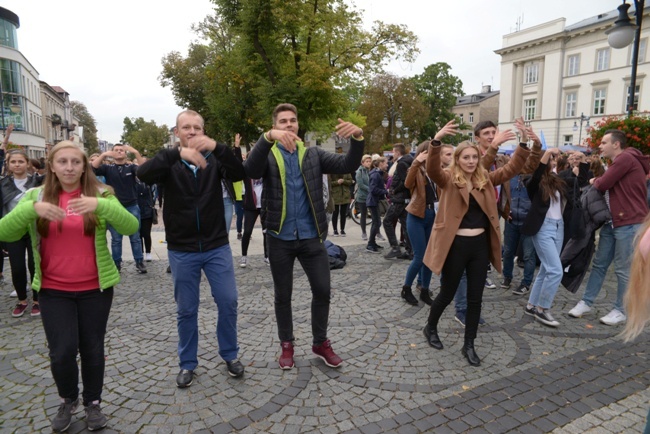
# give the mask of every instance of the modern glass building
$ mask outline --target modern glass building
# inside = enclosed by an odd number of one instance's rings
[[[0,101],[1,105],[0,118],[0,126],[4,130],[6,126],[13,123],[16,130],[25,130],[27,126],[24,119],[23,106],[23,90],[21,84],[21,64],[16,60],[14,55],[0,56],[0,57]],[[4,8],[0,7],[0,46],[8,48],[7,54],[20,53],[18,49],[17,30],[20,26],[19,17],[14,13]]]

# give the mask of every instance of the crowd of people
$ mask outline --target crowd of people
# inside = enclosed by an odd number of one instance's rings
[[[56,433],[67,429],[78,406],[83,403],[89,430],[104,428],[108,422],[100,407],[104,373],[104,339],[115,286],[123,269],[122,236],[129,236],[137,273],[148,273],[144,262],[151,260],[151,228],[158,217],[155,201],[160,199],[172,279],[177,312],[179,388],[191,387],[198,364],[199,331],[198,322],[201,274],[205,274],[218,312],[215,331],[220,355],[230,376],[240,378],[246,370],[240,360],[237,329],[238,297],[229,232],[236,214],[237,240],[241,242],[240,267],[247,268],[250,240],[257,220],[261,221],[265,263],[269,265],[274,287],[274,303],[279,342],[278,367],[289,370],[295,366],[292,302],[294,264],[297,258],[309,282],[311,293],[312,353],[333,369],[343,365],[328,336],[331,291],[328,253],[322,241],[329,236],[344,237],[351,202],[356,201],[366,253],[381,253],[381,227],[386,235],[385,260],[408,260],[400,296],[409,305],[420,304],[412,289],[415,282],[421,301],[431,307],[423,332],[427,344],[440,351],[445,348],[437,328],[444,310],[454,300],[457,320],[465,327],[462,355],[472,367],[482,364],[476,346],[484,289],[497,287],[488,277],[490,266],[503,275],[501,288],[511,290],[515,260],[523,262],[523,278],[512,294],[529,296],[522,313],[548,327],[561,326],[551,312],[556,292],[561,284],[576,293],[594,257],[583,298],[567,314],[576,318],[589,314],[611,263],[615,262],[618,292],[611,311],[599,320],[608,325],[627,323],[623,336],[629,340],[638,336],[650,320],[650,294],[647,259],[650,248],[647,183],[650,160],[626,144],[625,135],[617,130],[607,131],[599,148],[608,162],[606,170],[597,156],[590,163],[580,152],[563,157],[555,147],[544,150],[534,130],[518,118],[514,130],[499,131],[493,122],[480,122],[473,131],[477,143],[463,142],[455,147],[442,142],[460,131],[453,120],[411,154],[402,144],[394,144],[391,163],[383,156],[364,155],[363,129],[339,118],[334,133],[350,142],[349,152],[338,154],[305,145],[299,137],[298,109],[292,104],[279,104],[272,113],[272,127],[261,135],[248,154],[243,155],[238,134],[232,148],[205,135],[202,115],[189,109],[178,114],[174,131],[180,146],[162,150],[148,160],[129,145],[115,145],[112,150],[89,157],[73,143],[64,141],[51,148],[42,174],[27,170],[33,165],[22,150],[7,151],[7,176],[0,180],[3,208],[0,223],[0,240],[9,256],[14,288],[19,301],[12,314],[18,318],[27,310],[27,270],[31,273],[32,316],[41,315],[50,354],[51,370],[62,403],[51,424]],[[518,139],[519,145],[510,157],[499,153],[499,145]],[[433,273],[440,276],[440,290],[430,288]],[[83,389],[80,399],[77,353],[80,357]],[[105,237],[111,233],[111,252]],[[74,254],[67,247],[78,246]]]

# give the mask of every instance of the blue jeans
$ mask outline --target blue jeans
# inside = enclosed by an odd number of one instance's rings
[[[524,266],[524,270],[522,282],[525,286],[530,286],[532,282],[536,265],[535,248],[533,242],[532,237],[520,234],[521,225],[516,225],[507,221],[505,222],[504,237],[503,270],[503,277],[513,279],[514,258],[516,254],[520,240],[522,244]]]
[[[231,227],[233,215],[234,208],[234,204],[231,198],[229,197],[223,197],[225,223],[228,234],[229,232]]]
[[[641,224],[624,225],[613,229],[611,223],[603,226],[600,231],[600,237],[596,252],[592,264],[592,270],[586,288],[583,300],[588,306],[592,306],[602,287],[609,266],[613,260],[615,265],[614,270],[618,282],[616,302],[614,308],[624,313],[623,300],[627,288],[631,262],[634,247],[633,240]]]
[[[110,225],[108,225],[108,229],[111,234],[111,238],[112,258],[117,265],[121,265],[122,261],[122,243],[123,235],[119,233]],[[140,235],[140,225],[137,232],[129,236],[133,257],[136,262],[143,262],[143,256],[142,243]],[[138,204],[130,206],[124,208],[137,218],[140,224],[140,209]]]
[[[234,274],[234,270],[230,245],[226,245],[204,252],[185,252],[168,250],[168,256],[174,284],[174,295],[177,306],[177,324],[179,339],[178,347],[179,365],[181,369],[194,370],[198,365],[198,315],[200,296],[200,290],[201,270],[203,270],[210,286],[212,296],[217,306],[218,314],[216,333],[219,349],[219,355],[226,361],[231,361],[237,358],[239,349],[237,339],[238,296]]]
[[[432,272],[427,266],[423,264],[423,260],[431,233],[435,215],[434,210],[426,208],[425,211],[425,217],[421,218],[410,213],[408,213],[406,221],[406,227],[413,251],[413,258],[407,271],[404,286],[411,286],[416,276],[420,273],[422,278],[420,283],[423,288],[429,289]]]
[[[244,216],[244,212],[243,201],[239,200],[240,201],[235,201],[236,226],[236,228],[238,233],[242,233],[243,222]]]
[[[466,272],[463,272],[454,298],[454,306],[457,313],[463,311],[461,312],[466,312],[467,308],[467,276]]]
[[[550,308],[560,284],[563,276],[563,269],[560,257],[564,235],[564,224],[562,219],[553,219],[546,217],[538,233],[532,236],[534,246],[541,263],[540,268],[530,293],[528,303],[534,306],[546,309]]]

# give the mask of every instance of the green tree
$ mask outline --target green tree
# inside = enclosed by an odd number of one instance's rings
[[[271,124],[270,114],[277,103],[290,102],[298,107],[302,136],[306,130],[314,131],[319,125],[334,124],[337,117],[350,111],[355,92],[343,89],[358,88],[373,75],[382,71],[386,63],[394,58],[412,61],[417,53],[417,37],[404,26],[376,22],[369,32],[360,27],[362,14],[342,0],[213,0],[216,5],[215,15],[207,18],[196,29],[206,42],[202,52],[209,54],[204,58],[200,55],[198,47],[192,46],[187,58],[173,52],[163,59],[162,86],[171,86],[178,104],[186,107],[197,108],[206,119],[206,131],[228,141],[237,132],[252,140]],[[198,85],[200,90],[191,92]]]
[[[78,101],[71,101],[71,107],[74,118],[75,116],[79,121],[79,126],[83,128],[83,143],[88,153],[91,154],[99,151],[98,143],[96,122],[94,117],[89,112],[86,106],[82,103]]]
[[[169,139],[169,128],[164,124],[160,126],[156,125],[155,121],[145,121],[142,117],[136,118],[131,118],[125,117],[123,121],[124,125],[121,141],[130,145],[139,151],[142,155],[151,157],[161,149]]]
[[[430,110],[429,117],[423,128],[420,131],[419,138],[423,140],[434,136],[440,128],[456,116],[451,111],[456,102],[456,97],[463,95],[462,81],[451,73],[451,66],[444,62],[439,62],[427,66],[422,74],[414,76],[412,80],[416,90]]]
[[[394,143],[402,142],[408,144],[413,140],[417,140],[418,132],[424,127],[429,115],[429,110],[417,92],[411,80],[401,78],[392,74],[381,74],[374,77],[370,84],[365,90],[358,109],[360,113],[366,116],[366,126],[364,130],[366,141],[366,147],[369,152],[378,152],[385,146],[391,148]],[[398,129],[395,125],[398,118],[402,121],[402,127]],[[389,122],[388,128],[381,125],[385,118]],[[409,138],[404,137],[408,131]]]

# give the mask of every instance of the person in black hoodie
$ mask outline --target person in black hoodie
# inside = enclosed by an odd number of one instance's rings
[[[369,192],[366,200],[366,204],[371,213],[372,223],[366,251],[373,253],[379,253],[379,249],[384,248],[376,243],[376,237],[379,232],[381,221],[379,209],[379,202],[385,198],[387,192],[385,186],[383,175],[387,169],[388,163],[384,157],[379,157],[372,162],[373,169],[369,172]]]
[[[386,259],[394,259],[403,257],[395,232],[394,222],[398,219],[402,228],[406,228],[407,207],[410,197],[410,190],[404,186],[408,170],[413,162],[413,157],[407,153],[404,145],[400,143],[393,146],[394,163],[396,166],[389,192],[390,205],[384,217],[383,224],[384,229],[391,247],[391,251],[383,257]],[[407,250],[411,250],[407,233],[405,239]]]
[[[245,369],[237,357],[239,349],[237,338],[238,297],[234,273],[233,260],[225,221],[222,182],[224,178],[234,181],[242,180],[245,176],[243,165],[226,145],[220,144],[205,135],[203,118],[196,111],[186,110],[177,115],[175,134],[180,140],[181,147],[162,150],[138,168],[137,177],[147,184],[160,183],[164,184],[165,204],[163,212],[169,258],[174,286],[174,294],[177,305],[177,325],[179,336],[178,350],[180,371],[176,379],[178,387],[183,388],[192,385],[195,370],[198,365],[198,312],[200,297],[199,287],[203,270],[210,285],[212,296],[218,308],[217,333],[219,354],[226,363],[228,373],[234,377],[241,377]]]

